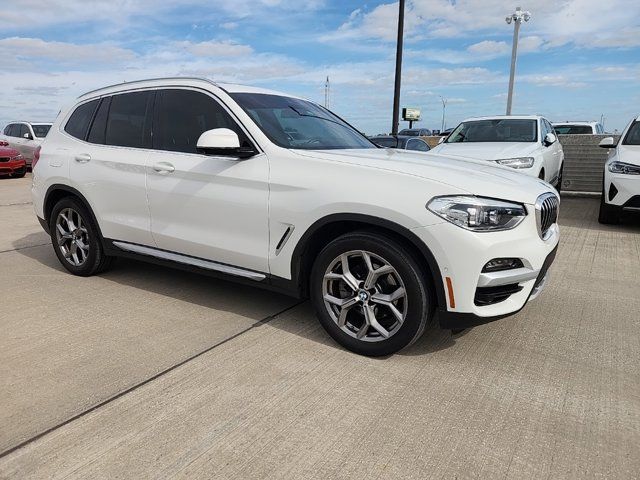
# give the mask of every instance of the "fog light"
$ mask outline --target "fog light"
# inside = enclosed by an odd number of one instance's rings
[[[497,258],[493,259],[486,263],[482,270],[483,273],[500,271],[521,268],[525,267],[522,262],[519,258]]]

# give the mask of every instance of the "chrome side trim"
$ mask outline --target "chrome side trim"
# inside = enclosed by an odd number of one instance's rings
[[[539,271],[524,267],[515,269],[494,272],[480,273],[477,287],[489,287],[505,285],[523,282],[536,279],[539,273]]]
[[[255,272],[202,259],[187,256],[175,253],[165,251],[154,248],[114,240],[113,245],[123,250],[131,252],[154,257],[179,263],[190,265],[231,275],[247,278],[256,281],[261,281],[265,279],[267,275],[257,272]]]

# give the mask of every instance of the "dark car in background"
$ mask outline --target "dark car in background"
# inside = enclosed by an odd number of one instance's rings
[[[423,151],[425,152],[431,149],[425,140],[414,136],[400,135],[395,136],[389,135],[380,135],[378,136],[368,137],[373,143],[381,147],[418,151]]]
[[[423,128],[412,128],[410,129],[404,129],[399,132],[398,131],[398,135],[403,136],[428,136],[432,135],[432,134],[431,130]]]

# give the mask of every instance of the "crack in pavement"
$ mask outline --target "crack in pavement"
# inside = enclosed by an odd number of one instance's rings
[[[0,254],[5,253],[16,251],[24,250],[29,248],[33,248],[43,246],[50,245],[51,243],[52,242],[47,242],[42,244],[30,245],[21,247],[13,248],[15,249],[2,250],[1,249]]]
[[[34,442],[55,431],[120,398],[161,377],[201,356],[230,341],[258,327],[266,324],[277,317],[291,310],[305,302],[305,300],[302,300],[262,319],[237,333],[193,355],[128,388],[98,403],[75,415],[43,431],[0,453],[0,459]]]

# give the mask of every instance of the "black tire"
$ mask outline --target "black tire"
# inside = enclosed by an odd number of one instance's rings
[[[13,179],[14,178],[21,178],[25,177],[26,173],[26,167],[22,172],[18,173],[14,173],[11,175]]]
[[[604,199],[605,193],[603,190],[601,198],[598,221],[602,224],[614,225],[620,223],[620,218],[622,209],[618,206],[612,205],[607,204]]]
[[[400,244],[384,235],[367,232],[354,232],[340,236],[327,245],[316,258],[311,274],[310,283],[310,295],[313,306],[322,326],[336,342],[355,353],[368,356],[383,356],[392,354],[411,344],[421,336],[433,317],[434,307],[424,274],[416,260]],[[383,260],[395,270],[390,276],[398,275],[401,281],[390,288],[398,289],[398,285],[403,285],[405,294],[400,305],[405,312],[403,322],[397,324],[393,333],[387,339],[380,336],[373,341],[366,341],[355,337],[355,327],[347,324],[345,328],[354,327],[351,335],[341,328],[333,317],[324,301],[325,274],[343,253],[363,251],[373,254],[372,259]],[[381,324],[385,317],[394,321],[386,306],[377,304],[373,307],[373,294],[370,305]],[[364,302],[360,301],[351,308],[349,315],[364,319]],[[380,288],[381,284],[389,285],[389,278],[380,275],[373,290]],[[362,289],[365,274],[354,271],[354,276]],[[349,288],[346,295],[355,298],[359,295]],[[374,337],[379,333],[374,329],[370,331]]]
[[[79,201],[72,197],[65,197],[56,203],[52,211],[49,221],[50,233],[54,250],[60,262],[70,273],[80,276],[89,276],[106,271],[114,263],[114,257],[108,256],[104,253],[104,249],[102,245],[98,228],[86,207]],[[74,265],[66,258],[58,241],[58,235],[57,220],[60,212],[67,209],[71,209],[78,214],[86,233],[85,240],[89,248],[88,253],[81,265]]]
[[[563,172],[564,164],[562,164],[560,169],[559,174],[556,185],[555,186],[556,189],[559,193],[561,191],[563,178]]]

